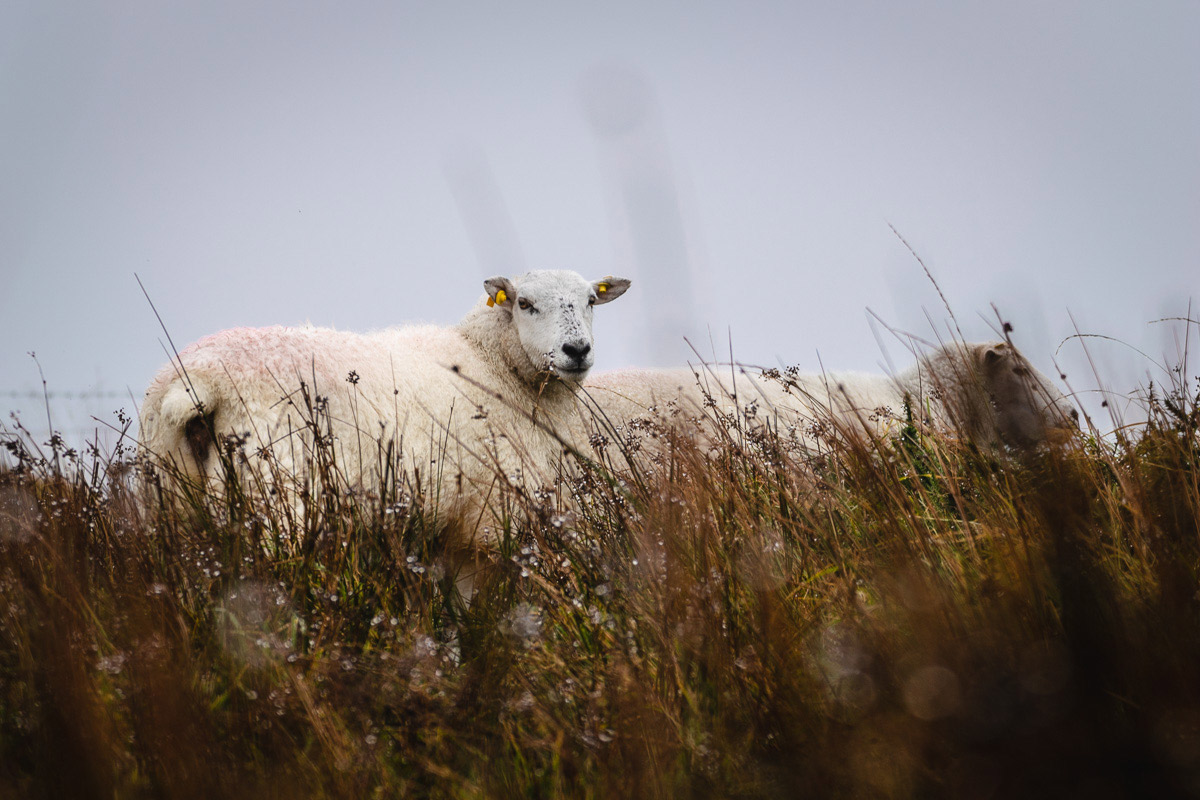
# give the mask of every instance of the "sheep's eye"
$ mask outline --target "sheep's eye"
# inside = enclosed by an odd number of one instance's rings
[[[588,305],[590,306],[594,305],[597,299],[595,295],[593,295],[588,297]]]
[[[536,313],[537,309],[532,306],[533,305],[523,298],[518,299],[518,305],[520,309],[531,312]]]

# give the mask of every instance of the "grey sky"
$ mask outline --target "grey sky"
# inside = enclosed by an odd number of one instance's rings
[[[114,2],[92,5],[0,0],[0,393],[41,388],[29,351],[36,351],[53,390],[141,391],[164,358],[158,326],[132,276],[139,273],[178,346],[227,326],[306,322],[362,330],[413,321],[454,322],[476,300],[484,276],[508,268],[565,268],[634,278],[634,291],[597,315],[598,367],[685,361],[687,334],[750,363],[876,369],[882,358],[865,309],[902,328],[931,336],[925,310],[940,324],[946,315],[920,268],[887,226],[893,224],[929,264],[970,338],[987,338],[991,301],[1016,325],[1015,338],[1044,369],[1073,324],[1161,355],[1171,333],[1151,319],[1185,313],[1200,261],[1200,3],[1186,2],[590,4],[202,3]],[[1151,366],[1122,347],[1095,341],[1105,383],[1128,390]],[[1078,345],[1068,343],[1058,357],[1077,389],[1094,388]],[[0,395],[0,407],[37,424],[41,403]],[[86,413],[106,414],[122,402],[103,398]]]

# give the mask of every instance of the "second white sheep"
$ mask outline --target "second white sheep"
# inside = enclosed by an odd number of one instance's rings
[[[1038,371],[1010,344],[996,341],[979,343],[951,343],[922,356],[915,365],[894,377],[864,373],[801,374],[793,371],[761,370],[731,365],[667,369],[625,369],[595,375],[584,384],[584,392],[596,408],[603,427],[622,433],[633,423],[657,420],[678,426],[682,422],[704,435],[714,435],[714,414],[737,414],[743,421],[772,426],[782,434],[794,436],[804,447],[815,448],[823,432],[831,435],[860,434],[882,435],[898,429],[909,408],[916,423],[960,434],[981,445],[1027,448],[1048,440],[1061,440],[1077,428],[1078,413],[1046,376]]]

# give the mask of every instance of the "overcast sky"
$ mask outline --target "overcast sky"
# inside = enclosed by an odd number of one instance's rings
[[[133,275],[139,275],[177,345],[230,326],[305,323],[364,330],[415,321],[453,323],[476,301],[486,276],[537,267],[632,277],[633,291],[597,312],[597,369],[695,359],[684,340],[749,363],[878,370],[884,361],[868,316],[929,337],[947,314],[919,265],[888,225],[899,231],[929,266],[969,339],[989,338],[995,302],[1031,360],[1049,372],[1059,342],[1076,331],[1121,339],[1131,347],[1091,339],[1104,384],[1125,392],[1154,367],[1130,348],[1161,357],[1175,334],[1152,319],[1185,314],[1200,285],[1200,2],[1050,2],[504,3],[66,2],[0,0],[0,406],[40,425],[43,404],[10,394],[41,389],[34,350],[53,392],[140,393],[165,358],[159,326]],[[102,397],[86,404],[55,398],[60,424],[75,428],[132,401]],[[1075,389],[1096,388],[1078,343],[1069,341],[1057,354]],[[910,358],[888,339],[898,367]]]

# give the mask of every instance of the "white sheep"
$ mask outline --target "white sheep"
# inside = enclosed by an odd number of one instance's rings
[[[1077,427],[1078,413],[1057,388],[1010,345],[1003,342],[951,343],[925,355],[912,367],[894,377],[864,373],[799,374],[793,371],[761,370],[729,365],[668,369],[623,369],[592,376],[582,389],[606,424],[624,430],[630,421],[648,418],[698,420],[706,405],[722,413],[737,408],[745,421],[775,426],[781,433],[791,430],[806,449],[816,445],[812,431],[883,434],[898,429],[908,407],[917,422],[960,434],[981,445],[1027,448],[1047,440],[1061,440]],[[587,431],[576,428],[575,436],[581,440]]]
[[[442,520],[455,521],[466,537],[486,529],[485,507],[496,484],[517,474],[536,480],[562,452],[561,444],[532,420],[551,425],[574,408],[573,390],[593,365],[592,306],[610,302],[625,292],[630,281],[611,277],[591,282],[570,271],[533,271],[511,280],[498,276],[484,282],[487,293],[456,327],[410,326],[363,334],[312,327],[237,328],[211,335],[184,349],[149,385],[141,411],[141,445],[151,456],[170,461],[190,476],[220,478],[222,467],[218,446],[236,436],[260,478],[278,472],[296,478],[295,489],[311,474],[315,436],[329,443],[337,466],[349,486],[377,490],[392,456],[399,453],[406,480],[424,494]],[[319,410],[317,425],[312,425],[312,406]]]

